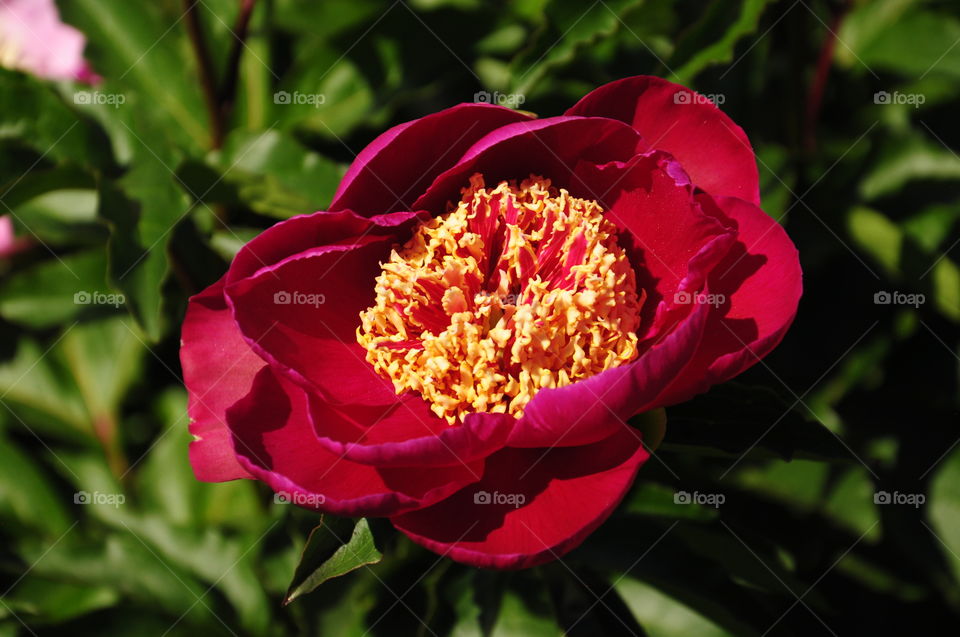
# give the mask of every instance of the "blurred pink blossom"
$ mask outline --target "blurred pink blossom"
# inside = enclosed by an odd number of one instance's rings
[[[0,66],[27,72],[46,79],[57,80],[75,80],[88,83],[97,83],[100,79],[92,70],[83,55],[86,40],[82,33],[73,27],[61,22],[58,10],[54,0],[0,0]]]
[[[6,259],[23,250],[28,245],[28,241],[21,237],[15,237],[12,219],[9,215],[2,215],[0,218],[0,259]]]

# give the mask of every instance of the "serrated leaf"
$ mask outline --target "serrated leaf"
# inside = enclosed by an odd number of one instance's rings
[[[332,578],[340,576],[363,566],[379,562],[382,557],[366,519],[360,519],[355,525],[348,519],[325,516],[322,524],[311,532],[290,586],[283,603],[288,604],[299,597],[314,590],[324,582]]]
[[[677,76],[670,79],[683,84],[689,84],[699,72],[712,65],[732,62],[736,44],[745,36],[755,33],[764,10],[771,0],[744,0],[740,4],[739,13],[733,21],[727,24],[731,13],[729,3],[717,2],[712,3],[698,23],[691,28],[688,35],[677,44],[677,49],[670,61],[675,70]]]

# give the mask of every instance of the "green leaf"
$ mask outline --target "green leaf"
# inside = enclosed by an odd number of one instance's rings
[[[609,0],[604,2],[595,3],[585,10],[582,5],[551,1],[543,13],[549,19],[542,36],[528,52],[513,61],[513,82],[510,92],[527,96],[551,72],[574,61],[581,50],[623,29],[623,19],[641,4],[641,0]]]
[[[755,33],[764,10],[771,0],[744,0],[739,3],[741,10],[731,22],[730,3],[712,2],[701,18],[678,43],[676,51],[670,60],[677,77],[672,79],[682,84],[689,85],[699,72],[712,65],[732,62],[736,44],[745,36]]]
[[[209,133],[193,57],[183,28],[175,28],[182,17],[182,8],[178,3],[168,12],[164,12],[162,4],[134,5],[124,0],[76,0],[62,5],[63,18],[80,28],[88,37],[87,54],[98,72],[109,80],[103,92],[115,91],[125,98],[125,103],[115,110],[129,109],[137,102],[150,119],[161,122],[164,130],[181,144],[202,148],[209,144]],[[200,4],[197,9],[206,13]]]
[[[293,139],[275,130],[260,134],[236,133],[228,139],[219,162],[226,180],[236,185],[241,199],[257,212],[280,218],[284,218],[327,208],[345,171],[344,167],[314,152],[308,150]]]
[[[332,578],[340,576],[363,566],[380,562],[382,555],[376,546],[374,538],[366,519],[360,519],[350,532],[351,521],[326,515],[322,524],[311,532],[283,603],[288,604],[299,597],[314,590],[324,582]]]
[[[0,285],[0,316],[9,321],[35,329],[47,328],[68,322],[80,317],[115,312],[122,304],[122,300],[107,284],[105,278],[107,266],[106,255],[101,247],[63,257],[50,259],[25,270],[13,274]]]
[[[8,524],[21,526],[25,529],[39,531],[51,537],[58,537],[69,528],[69,519],[64,500],[55,490],[53,485],[41,466],[37,465],[32,457],[17,448],[15,443],[4,436],[0,436],[0,520],[4,520],[4,526]]]
[[[732,633],[727,632],[706,618],[652,586],[634,579],[624,578],[617,578],[614,587],[646,630],[650,637],[687,637],[694,634],[700,637],[732,637]]]
[[[841,65],[854,69],[869,69],[875,72],[892,71],[911,77],[917,77],[930,73],[943,74],[956,77],[960,74],[960,50],[954,46],[960,35],[960,20],[944,12],[911,9],[909,5],[914,3],[898,0],[864,3],[847,19],[839,36],[843,45],[837,47],[837,58]]]
[[[15,140],[20,144],[28,146],[47,159],[62,162],[68,161],[98,167],[107,167],[112,164],[108,141],[102,129],[88,118],[82,116],[62,100],[52,88],[31,77],[0,68],[0,140]],[[20,172],[27,172],[28,164]]]
[[[31,625],[44,625],[59,624],[92,612],[113,606],[119,601],[120,596],[114,588],[103,586],[93,587],[69,583],[45,581],[39,578],[29,577],[17,585],[14,591],[5,597],[0,607],[0,620],[4,617],[9,607]]]
[[[669,422],[661,450],[685,454],[739,457],[746,454],[787,459],[798,458],[809,458],[832,461],[853,459],[850,453],[830,430],[819,423],[809,421],[798,409],[769,389],[762,387],[749,387],[732,381],[713,388],[707,393],[669,409],[667,414]]]
[[[868,201],[898,192],[908,182],[921,179],[936,180],[960,180],[960,159],[952,152],[935,143],[915,136],[888,146],[860,184],[860,194]]]
[[[117,185],[103,180],[100,185],[99,215],[108,222],[111,231],[110,248],[110,282],[124,293],[127,307],[151,341],[158,341],[167,326],[164,321],[162,287],[169,271],[166,249],[173,227],[190,211],[190,203],[185,193],[179,189],[167,164],[154,155],[155,149],[141,149],[141,161]]]
[[[944,556],[952,566],[957,582],[960,583],[960,449],[956,449],[943,459],[932,478],[929,491],[930,502],[928,508],[929,521],[936,536],[943,549]]]
[[[20,425],[52,434],[74,442],[88,442],[92,433],[88,416],[77,386],[54,357],[49,355],[50,350],[56,346],[56,339],[44,346],[28,338],[21,338],[13,359],[0,365],[0,395],[4,396],[4,406],[18,414],[15,419]]]

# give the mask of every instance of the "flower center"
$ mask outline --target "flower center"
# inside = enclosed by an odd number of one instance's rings
[[[549,179],[533,176],[519,184],[505,181],[486,189],[482,175],[474,174],[460,201],[448,214],[424,222],[402,248],[393,251],[376,282],[376,304],[362,312],[357,336],[375,370],[391,379],[398,394],[408,390],[418,391],[436,414],[453,424],[469,412],[507,413],[520,417],[527,402],[542,388],[561,387],[630,361],[636,354],[640,304],[634,271],[617,239],[617,229],[595,201],[574,198],[565,190],[552,188]]]

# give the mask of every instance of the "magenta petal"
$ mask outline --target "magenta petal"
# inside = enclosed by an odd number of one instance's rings
[[[296,217],[272,227],[247,244],[236,257],[227,276],[226,296],[242,334],[252,349],[282,372],[337,404],[388,404],[397,400],[392,385],[365,361],[365,350],[355,341],[360,312],[373,302],[375,278],[380,272],[380,262],[387,257],[393,245],[409,237],[409,228],[419,216],[413,213],[395,213],[369,219],[345,211]]]
[[[709,315],[709,306],[698,306],[669,334],[629,364],[606,370],[597,375],[565,387],[540,390],[530,403],[508,439],[507,444],[512,447],[574,446],[592,443],[610,436],[623,426],[626,420],[651,408],[668,385],[685,367],[696,351]]]
[[[240,329],[252,349],[278,370],[336,404],[389,404],[397,400],[392,383],[377,373],[365,359],[365,350],[357,343],[355,332],[360,322],[359,313],[373,302],[375,277],[380,273],[379,263],[388,256],[394,240],[388,237],[376,237],[367,235],[351,245],[322,246],[291,257],[252,276],[229,284],[226,289],[226,295]]]
[[[415,210],[443,211],[447,202],[460,200],[460,189],[466,186],[472,173],[481,172],[488,184],[503,180],[524,179],[532,174],[550,178],[555,187],[566,188],[575,196],[596,199],[600,193],[594,193],[573,171],[580,162],[604,163],[619,160],[624,161],[647,148],[640,136],[631,128],[615,120],[603,118],[554,117],[504,126],[488,134],[467,150],[455,165],[437,177],[424,194],[410,207]]]
[[[184,381],[189,396],[188,413],[190,420],[189,431],[196,439],[190,443],[190,460],[196,477],[201,481],[216,482],[253,477],[237,462],[225,418],[225,410],[248,393],[255,375],[266,364],[246,344],[234,323],[223,296],[223,278],[199,294],[190,299],[182,330],[180,355]]]
[[[431,505],[481,477],[483,463],[460,463],[454,466],[425,468],[421,467],[379,468],[353,462],[330,452],[317,442],[307,414],[307,396],[302,389],[265,367],[256,377],[251,392],[228,410],[227,416],[240,462],[249,472],[295,503],[316,510],[344,516],[386,516]]]
[[[413,225],[425,215],[411,212],[400,212],[367,219],[347,210],[336,212],[319,212],[307,215],[300,215],[273,225],[246,244],[237,254],[227,276],[227,284],[252,275],[262,269],[273,265],[293,255],[324,246],[333,246],[365,236],[382,237],[405,237]]]
[[[795,317],[802,290],[802,274],[797,250],[782,227],[756,206],[736,198],[710,197],[703,194],[700,199],[704,209],[736,227],[739,238],[725,258],[713,268],[708,280],[709,293],[725,295],[726,302],[712,311],[705,329],[705,336],[690,364],[668,389],[658,404],[675,404],[739,374],[763,358],[778,345]]]
[[[639,433],[622,425],[614,435],[598,443],[579,447],[536,449],[504,449],[488,458],[482,480],[465,488],[434,506],[393,517],[393,524],[418,544],[460,562],[483,568],[514,569],[525,568],[557,559],[577,546],[611,514],[631,485],[638,469],[650,457],[642,446]]]
[[[606,210],[606,216],[622,230],[620,241],[637,267],[637,284],[647,292],[639,334],[641,340],[655,338],[691,311],[685,295],[702,291],[707,275],[716,263],[726,255],[735,239],[735,233],[716,217],[703,211],[684,172],[675,159],[660,150],[632,157],[628,162],[611,162],[600,166],[585,162],[578,166],[577,173],[583,180],[602,193],[599,200]]]
[[[318,439],[328,450],[357,462],[382,466],[423,465],[453,465],[480,459],[503,447],[507,437],[516,420],[511,416],[503,414],[474,413],[467,416],[464,423],[452,426],[434,414],[418,394],[407,392],[388,405],[347,405],[334,408],[321,399],[311,396],[310,411]]]
[[[760,203],[758,173],[754,152],[744,131],[710,101],[686,87],[652,76],[636,76],[609,83],[592,91],[567,111],[567,115],[614,118],[632,125],[653,148],[665,150],[677,158],[698,187],[715,195],[739,197],[756,204]]]
[[[359,153],[341,182],[330,208],[334,210],[351,209],[360,211],[366,216],[399,210],[411,209],[411,203],[419,197],[436,176],[451,166],[476,141],[491,131],[505,125],[529,119],[530,115],[495,105],[465,103],[395,126],[378,137]]]

